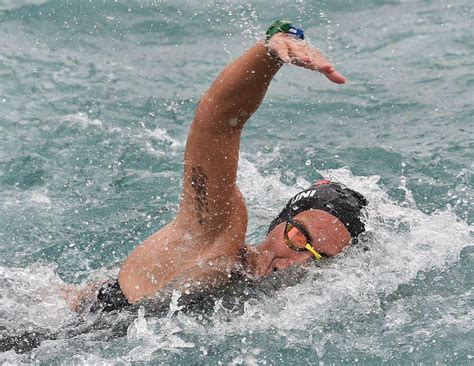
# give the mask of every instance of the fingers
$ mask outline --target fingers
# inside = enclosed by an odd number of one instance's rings
[[[319,67],[319,71],[322,73],[331,81],[338,84],[342,84],[346,83],[347,79],[341,74],[335,70],[335,69],[332,65],[328,63]]]
[[[333,71],[330,73],[324,73],[329,80],[333,82],[338,84],[342,84],[346,83],[347,80],[343,75],[339,73],[333,69],[335,71]]]
[[[312,62],[312,60],[311,56],[303,46],[302,48],[300,43],[293,40],[288,39],[287,41],[286,39],[286,45],[288,49],[293,63],[308,64]]]
[[[291,48],[292,63],[306,68],[311,70],[318,71],[322,73],[331,81],[338,84],[343,84],[347,81],[345,77],[336,71],[334,67],[322,56],[320,52],[313,52],[307,53],[305,49]]]
[[[310,47],[310,52],[312,57],[311,68],[313,70],[318,71],[324,73],[330,73],[333,69],[332,65],[328,62],[328,61],[319,51],[314,49]]]
[[[331,66],[328,62],[327,64],[324,64],[318,67],[318,71],[325,74],[329,74],[335,71],[335,70],[332,65]]]
[[[338,84],[343,84],[347,81],[345,77],[341,74],[335,70],[335,69],[321,53],[313,48],[309,44],[305,43],[300,46],[304,49],[298,49],[291,52],[295,55],[299,57],[302,62],[297,64],[311,70],[318,71],[322,73],[331,81]],[[297,62],[292,61],[293,64]]]
[[[338,84],[343,84],[347,81],[345,77],[336,71],[335,69],[320,52],[305,41],[300,40],[291,35],[279,33],[272,37],[269,46],[270,52],[280,58],[285,63],[290,63],[315,71],[321,72],[331,81]]]

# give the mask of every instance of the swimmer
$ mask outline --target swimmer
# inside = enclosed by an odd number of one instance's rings
[[[265,239],[256,247],[245,245],[248,216],[245,202],[236,182],[241,133],[247,121],[260,105],[275,74],[285,65],[292,65],[319,72],[335,83],[343,84],[347,81],[325,58],[321,53],[304,40],[304,31],[293,27],[289,21],[277,21],[267,30],[265,39],[259,42],[223,70],[199,102],[188,136],[184,159],[184,177],[179,210],[174,220],[148,238],[130,253],[120,268],[118,279],[103,283],[92,283],[79,290],[72,286],[65,289],[65,295],[71,307],[77,310],[89,310],[95,313],[117,311],[156,297],[170,289],[177,289],[186,292],[197,290],[210,290],[223,286],[234,277],[261,278],[277,270],[336,255],[352,243],[365,229],[362,219],[363,207],[368,204],[362,195],[335,182],[321,180],[291,198],[278,216],[270,223]],[[67,334],[58,333],[26,332],[14,336],[0,335],[0,353],[12,349],[18,352],[26,352],[38,346],[43,340],[70,337],[83,329],[67,329]]]
[[[320,52],[304,39],[304,32],[294,27],[287,21],[277,21],[267,30],[265,39],[256,44],[222,71],[200,100],[188,136],[184,158],[184,176],[179,210],[174,220],[148,238],[131,252],[121,266],[117,280],[105,283],[99,290],[85,290],[95,295],[95,303],[91,306],[92,311],[113,311],[154,297],[167,288],[181,289],[214,288],[224,285],[236,272],[254,278],[263,277],[275,271],[338,254],[364,230],[362,211],[367,202],[362,195],[337,183],[324,180],[318,181],[308,189],[291,198],[281,213],[270,225],[265,239],[256,247],[244,245],[248,219],[246,203],[236,183],[241,134],[246,122],[259,107],[275,74],[285,65],[292,65],[321,73],[334,83],[343,84],[347,81],[326,59]]]

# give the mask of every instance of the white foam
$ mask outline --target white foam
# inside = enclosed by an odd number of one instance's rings
[[[421,273],[434,270],[443,271],[458,261],[462,249],[470,245],[473,228],[458,218],[449,208],[429,215],[413,207],[405,207],[394,202],[377,184],[379,177],[354,177],[348,168],[320,171],[323,176],[340,182],[364,194],[369,200],[368,232],[361,245],[351,247],[346,252],[311,269],[305,279],[298,285],[284,288],[262,301],[250,301],[245,305],[243,314],[236,316],[217,304],[211,325],[203,327],[192,317],[181,314],[170,320],[185,334],[212,339],[212,343],[242,334],[278,334],[285,338],[288,344],[312,347],[319,356],[324,355],[328,342],[347,353],[357,350],[364,350],[387,359],[391,350],[384,345],[384,333],[380,331],[380,322],[388,329],[399,329],[411,321],[411,302],[393,302],[383,306],[384,299],[397,291],[401,285],[408,284]],[[266,207],[275,207],[275,201],[284,201],[302,188],[298,184],[289,188],[281,183],[277,176],[263,177],[252,163],[241,158],[241,168],[244,172],[241,187],[250,205],[261,205],[265,208],[251,207],[251,212],[264,212],[263,216],[270,216]],[[406,337],[403,331],[394,335],[395,339]]]
[[[194,343],[185,341],[179,334],[182,330],[181,327],[177,326],[175,320],[172,316],[180,309],[177,304],[180,295],[175,291],[173,293],[169,311],[167,315],[163,317],[146,319],[144,307],[140,307],[137,319],[131,324],[127,330],[127,340],[133,344],[138,344],[122,359],[127,362],[148,361],[152,360],[152,354],[158,350],[164,350],[172,352],[177,352],[181,349],[186,348],[192,348],[196,345]]]
[[[260,173],[258,168],[244,157],[239,158],[238,183],[249,208],[250,217],[254,219],[249,220],[249,233],[256,229],[257,225],[263,222],[268,225],[271,219],[277,215],[286,202],[291,196],[296,194],[303,188],[301,184],[305,185],[308,182],[298,179],[296,186],[290,187],[281,182],[279,173],[269,174],[265,176]],[[262,155],[257,157],[260,164],[265,165],[269,159],[274,159],[279,153],[278,149],[275,149],[272,155],[268,157]]]
[[[3,201],[3,208],[22,207],[32,207],[50,209],[53,205],[53,203],[48,195],[48,190],[45,188],[37,188],[34,190],[22,191],[18,191],[12,195],[8,195]]]
[[[40,265],[35,264],[25,268],[0,267],[0,288],[2,293],[2,297],[0,301],[0,306],[1,318],[5,321],[4,325],[14,330],[35,330],[39,327],[42,329],[56,330],[73,318],[75,314],[71,312],[66,302],[63,291],[66,285],[56,273],[56,269],[54,265]]]
[[[178,148],[178,147],[182,146],[182,142],[172,138],[165,129],[163,129],[158,127],[153,130],[154,131],[149,131],[149,136],[157,140],[168,143],[174,148]]]
[[[52,204],[51,200],[46,194],[39,192],[32,192],[31,195],[31,201],[36,203],[50,206]]]
[[[77,112],[79,113],[73,114],[65,115],[62,120],[72,125],[74,125],[78,126],[83,129],[86,129],[92,127],[102,128],[103,127],[103,123],[101,120],[97,119],[93,119],[89,117],[86,113],[82,112]]]
[[[12,11],[16,9],[20,8],[26,5],[39,5],[43,4],[47,2],[47,0],[3,0],[0,4],[0,11]]]
[[[176,352],[199,345],[204,355],[208,347],[228,342],[231,337],[261,337],[282,338],[289,347],[309,347],[321,358],[330,346],[335,347],[344,355],[358,350],[389,360],[392,352],[410,352],[411,347],[420,347],[432,333],[453,326],[468,330],[473,328],[472,311],[466,311],[472,291],[458,298],[445,300],[436,295],[420,293],[415,296],[386,301],[404,285],[408,285],[425,272],[443,272],[458,261],[462,250],[471,244],[472,227],[458,218],[450,208],[427,214],[415,207],[397,204],[379,187],[377,176],[363,177],[353,176],[348,168],[319,171],[326,178],[338,181],[364,194],[369,200],[367,225],[368,231],[361,244],[350,248],[336,258],[310,266],[307,274],[298,285],[286,287],[245,304],[241,313],[228,310],[218,302],[209,321],[204,323],[198,317],[180,312],[175,293],[167,316],[146,318],[143,309],[137,319],[128,329],[128,352],[119,359],[124,362],[141,362],[152,361],[157,350]],[[69,315],[67,307],[58,297],[62,282],[51,267],[31,266],[25,269],[0,268],[1,290],[4,295],[0,307],[9,327],[47,326],[64,324]],[[307,179],[298,176],[293,186],[284,185],[277,174],[263,176],[254,164],[242,157],[238,180],[252,212],[257,214],[256,225],[251,226],[252,235],[261,235],[259,226],[266,225],[289,197],[308,185]],[[444,315],[436,322],[428,322],[424,334],[421,328],[408,328],[413,321],[412,309],[425,301],[435,304]],[[260,353],[256,352],[232,358],[236,362],[258,362]],[[400,348],[387,346],[387,333],[396,344],[410,340],[411,345]],[[98,356],[76,355],[74,360],[81,362],[99,361]]]

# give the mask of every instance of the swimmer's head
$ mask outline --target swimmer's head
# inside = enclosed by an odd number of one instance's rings
[[[353,242],[366,229],[363,220],[364,212],[363,208],[367,205],[367,200],[359,193],[334,182],[321,180],[313,184],[310,188],[299,193],[290,199],[280,214],[271,223],[262,246],[274,257],[267,272],[278,269],[284,269],[292,265],[305,262],[311,258],[319,259],[323,257],[336,255]]]
[[[353,239],[365,230],[365,226],[362,220],[362,208],[367,205],[367,199],[361,194],[348,188],[344,187],[340,184],[326,180],[319,180],[313,184],[310,188],[299,193],[290,199],[280,214],[272,222],[269,227],[267,234],[271,232],[278,224],[293,218],[302,212],[310,210],[321,210],[329,213],[339,219],[345,226]]]

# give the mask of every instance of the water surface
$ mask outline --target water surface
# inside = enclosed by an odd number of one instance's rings
[[[238,180],[250,210],[248,241],[255,244],[263,238],[268,224],[290,196],[322,176],[336,179],[365,194],[370,201],[369,230],[361,245],[309,270],[300,281],[244,299],[237,310],[218,301],[210,314],[196,314],[180,311],[176,298],[161,316],[142,312],[106,320],[127,326],[125,333],[109,328],[85,331],[71,338],[50,339],[24,355],[11,351],[0,354],[1,361],[78,364],[103,363],[124,364],[135,362],[208,364],[405,363],[473,363],[473,236],[474,37],[472,23],[474,8],[470,1],[433,2],[357,1],[311,2],[261,1],[246,5],[239,2],[150,1],[35,1],[0,1],[0,320],[1,335],[41,330],[52,333],[96,320],[77,318],[60,298],[61,286],[113,275],[124,258],[135,246],[173,218],[178,208],[184,144],[197,101],[222,67],[259,39],[270,22],[284,16],[303,26],[311,41],[320,47],[350,81],[341,87],[307,71],[286,66],[277,76],[261,109],[252,117],[243,136]]]

